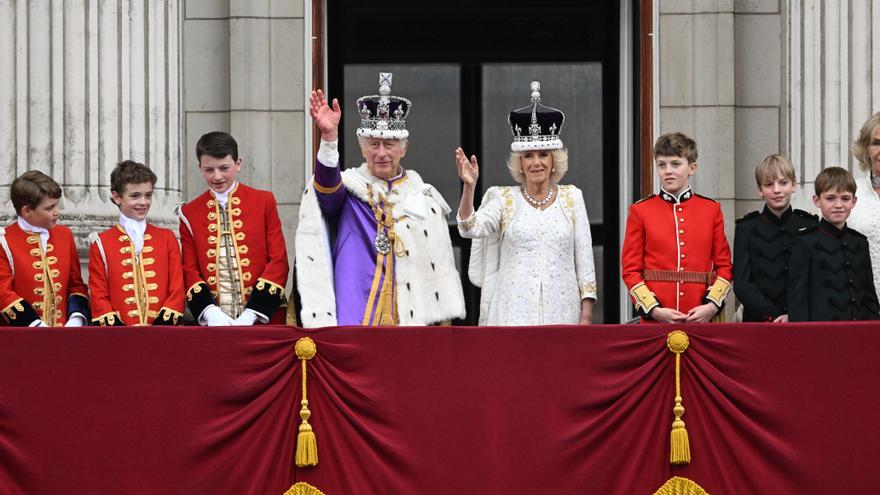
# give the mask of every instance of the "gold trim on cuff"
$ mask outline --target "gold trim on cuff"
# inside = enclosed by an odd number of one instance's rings
[[[275,283],[263,278],[258,278],[258,281],[256,285],[256,290],[263,290],[265,287],[265,285],[269,285],[268,291],[270,295],[275,295],[280,292],[280,296],[278,297],[285,298],[285,290],[284,286]]]
[[[629,291],[636,305],[647,315],[654,308],[660,305],[654,294],[650,290],[644,282],[641,282],[637,284]]]
[[[708,289],[706,298],[720,308],[722,306],[723,302],[731,288],[731,283],[722,277],[718,277],[715,281]]]
[[[341,187],[342,183],[341,181],[336,185],[332,187],[326,187],[321,185],[315,180],[313,180],[313,184],[315,189],[319,192],[323,194],[331,194],[337,191]]]

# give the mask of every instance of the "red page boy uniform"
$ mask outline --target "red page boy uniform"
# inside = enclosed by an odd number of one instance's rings
[[[41,320],[48,326],[64,326],[70,317],[76,315],[87,321],[89,313],[88,290],[82,279],[74,238],[69,228],[59,224],[48,230],[31,226],[20,219],[0,231],[0,307],[7,324],[14,326],[32,326]]]
[[[289,273],[289,267],[284,239],[275,199],[271,192],[256,189],[237,183],[220,200],[211,189],[179,208],[180,230],[187,303],[194,317],[201,319],[204,309],[215,304],[234,320],[247,308],[257,313],[261,321],[281,324],[285,323],[285,310],[280,307],[285,298],[284,289]]]
[[[672,308],[684,313],[697,306],[710,302],[721,308],[724,300],[731,287],[732,274],[731,253],[726,239],[720,205],[713,200],[694,194],[688,186],[676,196],[662,190],[660,194],[650,196],[630,206],[622,254],[622,277],[643,320],[650,320],[649,312],[656,307]]]
[[[183,315],[184,307],[184,286],[179,245],[172,231],[147,224],[142,236],[142,246],[138,252],[136,243],[121,225],[117,225],[99,234],[92,234],[91,241],[89,271],[89,282],[93,319],[96,324],[111,326],[176,325]]]

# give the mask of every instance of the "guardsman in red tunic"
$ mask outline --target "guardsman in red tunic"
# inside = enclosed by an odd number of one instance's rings
[[[710,321],[722,307],[725,298],[731,288],[732,274],[731,253],[724,231],[723,215],[717,202],[693,193],[688,183],[690,176],[696,172],[697,149],[694,141],[679,132],[660,136],[654,148],[654,155],[661,184],[661,191],[632,205],[629,211],[622,254],[622,277],[643,320],[669,323],[702,322]]]
[[[210,189],[178,210],[187,302],[194,317],[203,325],[248,325],[271,322],[281,324],[285,323],[285,286],[290,273],[285,242],[274,196],[271,192],[259,190],[237,183],[236,176],[241,166],[237,144],[229,133],[212,132],[201,136],[196,149],[200,170]]]
[[[82,279],[78,257],[72,232],[67,227],[57,224],[60,213],[59,202],[62,192],[60,186],[46,174],[33,170],[24,173],[11,184],[10,195],[17,214],[17,220],[5,228],[0,228],[0,303],[5,324],[15,326],[83,326],[88,320],[89,314],[88,291]]]
[[[89,277],[93,323],[105,326],[175,325],[180,322],[184,309],[184,296],[183,277],[179,244],[172,231],[149,224],[147,220],[157,176],[145,165],[131,161],[124,161],[117,165],[111,175],[111,191],[113,200],[120,208],[120,223],[99,234],[91,234]]]

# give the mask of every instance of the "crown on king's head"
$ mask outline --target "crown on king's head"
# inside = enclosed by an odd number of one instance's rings
[[[541,104],[540,82],[532,81],[530,85],[531,93],[531,104],[513,111],[509,114],[509,122],[514,139],[511,145],[511,150],[516,152],[534,150],[550,150],[563,148],[563,144],[559,136],[564,120],[564,115],[560,110]]]
[[[405,139],[409,136],[405,126],[407,117],[412,106],[411,101],[405,98],[391,95],[392,73],[379,73],[379,94],[362,97],[357,100],[358,111],[361,117],[361,123],[357,131],[357,136],[384,139]]]

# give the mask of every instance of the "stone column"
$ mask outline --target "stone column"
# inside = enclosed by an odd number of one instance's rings
[[[274,192],[290,259],[293,260],[294,235],[297,223],[299,203],[305,183],[305,172],[313,165],[305,160],[306,146],[305,84],[311,84],[305,72],[309,45],[304,42],[312,22],[306,10],[310,0],[186,0],[183,57],[185,139],[187,143],[183,157],[184,198],[192,199],[205,191],[206,185],[198,171],[194,151],[197,140],[205,132],[219,130],[230,132],[238,141],[242,167],[239,179],[245,184]]]
[[[172,210],[181,197],[180,163],[179,4],[177,0],[138,1],[134,0],[91,0],[79,2],[56,0],[0,1],[0,61],[6,69],[0,73],[0,200],[5,218],[13,215],[8,189],[13,179],[28,169],[39,169],[52,176],[64,188],[62,221],[73,229],[81,249],[86,249],[85,239],[89,231],[102,230],[116,221],[118,212],[109,199],[109,174],[117,162],[128,158],[148,164],[159,176],[150,217],[155,224],[176,225]]]
[[[839,2],[824,2],[820,0],[786,1],[787,50],[788,68],[786,78],[788,103],[790,110],[786,124],[787,143],[794,163],[798,166],[805,183],[805,193],[813,194],[812,182],[818,172],[826,166],[846,166],[858,176],[863,175],[849,151],[851,145],[863,123],[873,113],[880,110],[880,14],[876,0],[843,0]]]

